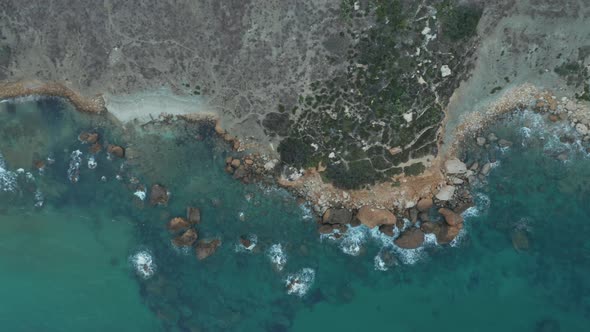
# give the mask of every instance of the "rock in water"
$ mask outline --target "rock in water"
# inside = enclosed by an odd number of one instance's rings
[[[151,189],[150,196],[150,203],[152,206],[159,205],[167,205],[169,199],[167,189],[162,185],[158,184],[154,184]]]
[[[439,229],[437,233],[435,233],[437,240],[438,244],[447,244],[454,240],[457,236],[462,228],[462,224],[458,224],[457,226],[450,226],[446,224],[442,224]]]
[[[516,251],[528,251],[530,247],[530,244],[527,233],[526,231],[520,229],[516,229],[512,231],[511,235],[511,239],[513,246]]]
[[[458,159],[454,158],[456,159],[451,159],[446,161],[445,164],[445,170],[447,174],[455,175],[456,174],[463,174],[467,172],[467,168],[465,164]]]
[[[190,228],[190,224],[183,218],[178,217],[170,220],[168,225],[168,229],[173,232],[176,232],[186,230]]]
[[[115,156],[119,158],[124,158],[125,156],[125,149],[120,146],[116,145],[109,144],[107,147],[107,152],[110,154]]]
[[[419,247],[423,244],[425,236],[423,232],[418,228],[411,228],[400,235],[394,242],[398,247],[406,249],[415,249]]]
[[[442,208],[437,211],[444,217],[446,223],[450,226],[456,226],[459,224],[463,223],[463,217],[459,214],[449,209],[446,208]]]
[[[417,203],[416,208],[421,212],[425,212],[429,210],[433,205],[433,200],[430,198],[423,198]]]
[[[189,229],[186,231],[181,235],[172,240],[175,245],[178,246],[192,246],[195,241],[197,240],[198,236],[197,231],[193,229]]]
[[[201,220],[201,216],[200,209],[193,207],[188,207],[187,210],[187,219],[190,224],[199,224]]]
[[[352,219],[352,213],[350,210],[342,208],[343,209],[333,208],[329,208],[324,214],[322,218],[322,223],[333,224],[349,224]]]
[[[196,247],[196,255],[198,260],[202,260],[212,255],[221,244],[221,242],[218,238],[213,240],[203,240],[199,241]]]
[[[384,234],[388,236],[393,237],[394,235],[394,225],[381,225],[380,227],[379,225],[379,230]]]
[[[93,144],[97,143],[99,139],[99,134],[97,133],[83,132],[79,135],[78,139],[83,143],[88,144]]]
[[[363,206],[358,212],[356,216],[361,223],[369,228],[373,228],[382,225],[393,225],[396,223],[396,219],[395,215],[388,210],[375,208],[368,206]]]

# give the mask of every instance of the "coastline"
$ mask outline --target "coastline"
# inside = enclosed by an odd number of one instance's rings
[[[533,107],[540,111],[559,113],[564,110],[570,113],[569,117],[560,116],[561,121],[567,118],[575,125],[577,121],[573,117],[573,104],[577,111],[583,107],[566,99],[559,101],[548,92],[543,91],[531,84],[524,84],[506,92],[487,105],[485,111],[469,113],[454,131],[452,143],[439,140],[439,148],[445,145],[449,147],[443,152],[439,153],[422,174],[415,176],[397,176],[386,182],[376,184],[367,189],[355,190],[343,190],[323,181],[319,167],[306,170],[299,177],[289,178],[281,172],[278,160],[266,154],[254,144],[245,145],[221,127],[220,117],[211,112],[187,112],[185,108],[176,114],[161,112],[156,119],[148,112],[149,117],[136,118],[127,114],[125,118],[121,118],[121,112],[113,114],[102,96],[86,98],[59,83],[34,82],[5,83],[0,85],[0,98],[5,99],[37,95],[60,97],[70,102],[78,111],[99,114],[106,113],[111,114],[123,124],[131,121],[140,122],[166,121],[175,116],[180,119],[199,122],[204,121],[214,127],[215,134],[222,139],[238,154],[226,160],[226,172],[232,174],[234,178],[247,183],[271,177],[275,184],[285,188],[312,205],[317,216],[319,232],[333,232],[338,228],[326,221],[326,211],[344,209],[350,211],[355,218],[359,210],[366,208],[388,211],[399,220],[409,219],[415,224],[418,214],[425,211],[420,202],[429,202],[429,208],[441,209],[446,208],[459,215],[473,204],[470,194],[474,178],[481,170],[466,166],[459,156],[461,145],[468,140],[475,140],[477,135],[501,116],[517,109]],[[124,97],[118,97],[125,103]]]

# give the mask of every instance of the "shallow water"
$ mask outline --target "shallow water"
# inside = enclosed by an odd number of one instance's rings
[[[471,152],[468,158],[494,158],[498,160],[485,185],[473,190],[479,204],[468,212],[466,233],[453,247],[430,244],[417,251],[399,250],[385,237],[361,228],[349,232],[343,241],[317,237],[314,217],[287,192],[271,186],[243,185],[223,172],[224,158],[232,153],[205,128],[181,122],[173,125],[117,128],[106,118],[78,114],[57,100],[32,101],[0,104],[0,152],[3,156],[0,173],[0,263],[1,267],[0,320],[3,330],[20,331],[124,330],[129,331],[352,331],[387,329],[402,331],[446,330],[471,331],[580,331],[590,323],[590,253],[588,215],[590,168],[581,142],[563,143],[557,137],[570,134],[567,128],[545,124],[541,117],[528,113],[510,120],[511,125],[492,129],[515,144],[505,151]],[[193,251],[174,247],[165,223],[172,217],[185,215],[186,206],[198,206],[203,213],[198,238],[219,238],[223,242],[214,255],[198,262]],[[87,169],[88,147],[77,141],[79,132],[94,129],[102,134],[103,139],[127,147],[127,160],[108,159],[104,151],[96,155],[97,169]],[[164,184],[172,194],[167,207],[154,207],[133,197],[136,181],[149,187],[155,182]],[[147,279],[136,273],[131,257],[140,251],[152,255],[154,274]],[[71,183],[67,176],[71,154],[77,148],[82,152],[78,183]],[[385,271],[376,270],[375,255],[390,252],[398,263]],[[289,295],[285,280],[299,273],[300,280],[309,281],[309,289],[294,287]],[[256,246],[250,251],[239,247],[239,236],[256,238]],[[287,259],[280,268],[269,257],[279,246]],[[41,173],[33,167],[34,159],[54,158]],[[529,250],[515,250],[511,239],[529,239]],[[555,157],[567,151],[566,163]]]

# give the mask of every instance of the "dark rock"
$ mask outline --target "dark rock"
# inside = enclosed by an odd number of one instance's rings
[[[329,224],[323,224],[318,227],[318,232],[321,234],[329,234],[333,232],[333,226]]]
[[[168,194],[166,187],[163,186],[159,184],[154,184],[151,189],[150,194],[150,203],[152,206],[159,205],[167,205],[169,199]]]
[[[381,225],[380,227],[379,225],[379,230],[384,234],[388,236],[393,237],[394,235],[394,225]]]
[[[187,207],[187,219],[190,224],[199,224],[201,220],[201,214],[200,209],[193,207]]]
[[[437,234],[440,230],[440,228],[441,228],[439,223],[431,222],[425,222],[421,224],[420,228],[425,234],[429,234],[433,233]]]
[[[409,217],[410,221],[414,224],[417,222],[418,218],[418,216],[419,212],[417,208],[411,208],[409,211]]]
[[[408,230],[403,232],[394,242],[398,247],[406,249],[414,249],[419,247],[423,244],[425,236],[423,232],[418,228],[411,228]]]
[[[186,231],[181,235],[173,239],[173,243],[177,246],[192,246],[195,241],[197,240],[198,236],[197,231],[193,229],[189,229]]]
[[[241,235],[239,240],[241,245],[246,248],[250,248],[251,244],[252,246],[252,241],[246,237],[247,236]]]
[[[458,224],[457,226],[450,226],[445,223],[446,224],[441,224],[439,231],[435,234],[437,239],[438,244],[447,244],[454,240],[459,233],[462,227],[462,224]]]
[[[323,223],[332,224],[349,224],[352,219],[352,213],[350,210],[342,208],[330,208],[323,214],[322,221]]]
[[[102,145],[99,143],[94,143],[88,148],[88,152],[92,154],[96,154],[102,150]]]
[[[217,239],[212,239],[214,240],[201,240],[197,243],[195,251],[196,251],[196,255],[198,260],[202,260],[212,255],[221,244],[221,240]]]

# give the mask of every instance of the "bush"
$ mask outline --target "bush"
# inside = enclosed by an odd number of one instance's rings
[[[458,6],[448,5],[441,10],[441,18],[443,34],[453,41],[457,41],[471,37],[476,34],[477,26],[482,14],[482,10],[476,6],[470,5],[462,5]]]
[[[382,178],[381,174],[376,171],[368,160],[361,160],[348,163],[348,167],[342,163],[338,164],[329,164],[326,171],[326,177],[333,182],[334,186],[345,189],[359,189],[365,185],[371,185]]]
[[[311,158],[313,152],[312,147],[301,139],[288,137],[280,142],[277,150],[280,154],[281,160],[285,163],[298,168],[306,166],[310,162]]]

